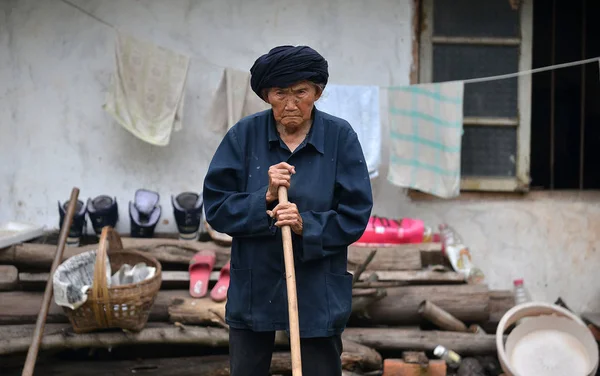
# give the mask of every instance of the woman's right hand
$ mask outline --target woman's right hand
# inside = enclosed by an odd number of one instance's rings
[[[279,186],[290,187],[291,175],[295,173],[295,168],[284,161],[277,164],[270,166],[268,171],[269,179],[269,184],[268,189],[266,195],[266,201],[270,204],[278,199],[278,190]]]

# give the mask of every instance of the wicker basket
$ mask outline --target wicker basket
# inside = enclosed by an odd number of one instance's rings
[[[87,293],[88,297],[85,303],[75,310],[63,306],[64,311],[72,325],[73,329],[76,333],[82,333],[111,328],[119,328],[137,332],[144,328],[148,320],[149,314],[162,283],[161,264],[154,258],[141,252],[133,250],[123,250],[121,239],[114,229],[108,226],[103,228],[97,250],[92,288]],[[154,276],[139,283],[107,287],[105,267],[105,261],[109,255],[111,270],[119,270],[123,264],[133,265],[142,262],[157,269]]]

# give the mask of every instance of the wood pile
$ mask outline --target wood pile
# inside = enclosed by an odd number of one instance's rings
[[[439,243],[424,243],[381,248],[350,247],[348,257],[349,269],[354,275],[352,318],[343,336],[344,351],[342,361],[346,376],[385,374],[384,364],[389,364],[390,370],[400,367],[413,367],[414,351],[419,352],[420,370],[430,366],[433,373],[440,372],[440,362],[431,353],[439,344],[464,356],[481,356],[495,355],[495,328],[504,313],[514,305],[511,291],[492,291],[485,285],[468,285],[462,276],[452,271],[444,260]],[[210,298],[194,299],[188,294],[189,278],[187,267],[190,259],[198,250],[211,249],[217,253],[216,267],[211,276],[212,285],[217,281],[219,269],[229,260],[230,247],[208,242],[189,242],[166,238],[138,239],[123,237],[123,247],[139,249],[156,257],[163,265],[163,284],[151,312],[147,327],[140,334],[114,330],[82,334],[74,334],[63,311],[52,302],[35,374],[66,375],[84,373],[88,375],[128,375],[132,373],[155,375],[228,375],[228,328],[225,322],[225,303],[215,303]],[[0,355],[0,375],[20,375],[25,355],[29,346],[55,250],[55,245],[31,242],[0,249]],[[274,375],[290,375],[289,341],[282,332],[277,334],[277,350],[273,357],[270,371]],[[95,244],[65,249],[65,258],[95,248]]]

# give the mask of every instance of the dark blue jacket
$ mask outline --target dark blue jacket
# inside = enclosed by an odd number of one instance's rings
[[[270,166],[284,161],[296,167],[288,194],[289,201],[296,204],[303,220],[303,236],[293,236],[301,337],[322,337],[342,333],[350,314],[352,301],[351,283],[352,277],[347,271],[347,247],[361,236],[367,225],[373,204],[370,180],[364,156],[357,135],[348,122],[315,109],[312,126],[304,142],[292,154],[279,137],[271,109],[243,119],[230,129],[215,152],[205,179],[203,191],[206,219],[215,230],[233,236],[231,255],[231,278],[226,308],[226,321],[231,327],[251,329],[257,331],[288,330],[287,296],[281,232],[267,214],[266,195],[268,184],[268,170]]]

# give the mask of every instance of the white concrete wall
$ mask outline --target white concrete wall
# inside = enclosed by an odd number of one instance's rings
[[[37,222],[55,228],[58,224],[57,200],[67,200],[72,186],[80,186],[82,199],[106,193],[116,196],[120,204],[120,231],[129,231],[127,204],[137,188],[146,187],[160,192],[164,213],[157,231],[175,231],[169,195],[186,190],[200,191],[209,160],[222,135],[201,121],[211,94],[218,84],[220,65],[248,69],[256,58],[278,44],[308,44],[324,54],[330,63],[331,83],[393,85],[408,83],[411,58],[411,0],[305,0],[301,2],[285,0],[236,1],[232,0],[145,0],[77,0],[77,4],[117,27],[193,57],[187,88],[184,130],[174,134],[168,148],[154,147],[142,142],[114,123],[101,107],[113,67],[114,31],[57,0],[5,0],[0,3],[0,222],[12,219]],[[577,310],[600,309],[598,290],[594,272],[600,258],[600,210],[597,196],[557,196],[508,201],[489,200],[411,203],[401,190],[385,182],[386,168],[385,164],[374,186],[376,202],[374,213],[379,215],[420,217],[435,225],[443,221],[451,223],[471,246],[475,261],[486,272],[492,288],[511,288],[512,279],[523,275],[535,298],[553,301],[560,295]]]

